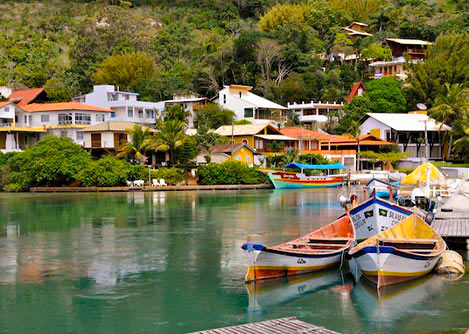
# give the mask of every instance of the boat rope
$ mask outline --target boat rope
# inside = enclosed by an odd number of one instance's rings
[[[342,270],[343,262],[344,262],[345,250],[342,250],[341,253],[341,259],[339,269],[340,272]]]

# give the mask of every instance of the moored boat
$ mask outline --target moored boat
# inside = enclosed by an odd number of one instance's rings
[[[345,166],[341,164],[319,165],[309,165],[305,164],[291,163],[284,168],[287,169],[293,169],[300,170],[300,173],[284,171],[275,171],[268,174],[269,178],[276,189],[299,188],[325,188],[338,187],[342,185],[347,175],[330,174],[331,171],[345,169]],[[315,175],[307,176],[305,170],[326,171],[328,175]]]
[[[392,198],[396,198],[397,197],[397,193],[398,187],[394,184],[389,183],[375,178],[373,178],[367,183],[366,187],[367,191],[371,197],[373,193],[378,197],[386,199]]]
[[[354,225],[356,235],[356,239],[360,242],[377,234],[395,225],[404,219],[410,216],[413,212],[409,209],[390,202],[378,197],[373,196],[350,210],[350,216]]]
[[[344,259],[345,254],[350,248],[355,238],[355,232],[349,214],[317,230],[302,237],[270,248],[260,244],[246,243],[241,248],[246,251],[248,255],[248,270],[244,280],[247,282],[301,274],[318,271],[335,265]]]
[[[446,245],[442,238],[422,219],[416,215],[412,215],[394,226],[362,242],[350,250],[349,254],[356,263],[365,278],[376,284],[378,290],[383,287],[408,281],[425,275],[432,271],[446,247]]]

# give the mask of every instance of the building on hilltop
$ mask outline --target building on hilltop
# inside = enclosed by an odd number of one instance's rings
[[[373,78],[377,79],[385,77],[389,77],[404,80],[408,78],[405,66],[406,62],[406,57],[408,57],[408,61],[412,63],[417,63],[424,60],[427,48],[431,43],[426,41],[415,39],[409,39],[387,38],[386,43],[392,51],[392,57],[391,61],[378,61],[370,63],[369,65],[374,71]]]
[[[352,22],[349,26],[345,27],[342,28],[352,40],[353,41],[354,41],[358,38],[370,36],[374,35],[367,32],[366,31],[366,27],[367,29],[368,25],[360,22]]]
[[[235,120],[248,120],[254,123],[261,123],[266,124],[271,122],[280,123],[287,120],[286,108],[278,104],[250,92],[253,88],[251,86],[235,85],[229,85],[220,90],[217,101],[221,107],[231,110],[235,113]]]
[[[335,102],[331,103],[328,102],[324,103],[320,101],[318,102],[311,101],[306,103],[305,102],[299,103],[294,102],[292,103],[288,103],[288,110],[292,111],[299,116],[299,120],[302,124],[311,128],[322,128],[326,122],[331,121],[331,118],[338,116],[340,109],[344,107],[344,102],[339,103]]]
[[[189,128],[194,128],[195,113],[209,101],[206,97],[198,97],[194,95],[182,95],[174,94],[172,100],[167,100],[163,101],[164,103],[165,109],[170,105],[180,105],[184,110],[189,112],[189,116],[187,124]]]
[[[358,97],[363,95],[363,94],[366,90],[364,84],[363,85],[362,81],[360,81],[353,84],[351,91],[347,97],[347,102],[351,102],[353,99],[354,98],[358,96]]]
[[[406,160],[411,161],[420,162],[422,158],[426,157],[426,151],[428,146],[428,158],[434,160],[441,160],[443,157],[444,149],[443,145],[442,134],[451,130],[449,126],[440,123],[423,113],[367,113],[362,122],[360,128],[362,134],[370,134],[383,140],[397,144],[401,152],[408,152],[411,156]],[[425,132],[427,136],[428,145],[425,145]]]

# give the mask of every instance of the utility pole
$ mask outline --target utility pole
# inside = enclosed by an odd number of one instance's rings
[[[426,162],[430,161],[429,160],[428,142],[427,127],[427,122],[428,118],[426,119],[425,120],[425,154]]]

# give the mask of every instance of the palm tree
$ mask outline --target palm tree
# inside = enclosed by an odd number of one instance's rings
[[[357,162],[358,166],[357,170],[360,171],[360,134],[361,136],[360,123],[357,121],[351,121],[351,123],[350,127],[348,131],[345,135],[352,138],[356,140],[357,144]]]
[[[162,151],[164,152],[169,151],[171,166],[174,165],[174,154],[177,147],[181,146],[186,135],[185,136],[184,128],[185,130],[184,122],[174,119],[172,120],[162,121],[158,122],[157,127],[157,131],[153,138],[152,147],[154,147],[156,151]]]
[[[126,132],[131,138],[131,140],[123,144],[120,148],[121,152],[116,155],[120,158],[125,158],[129,160],[135,159],[138,163],[143,163],[145,159],[145,155],[147,151],[151,148],[150,137],[150,129],[148,128],[142,129],[141,125],[136,125],[131,129],[127,129]]]
[[[441,124],[439,130],[441,135],[441,130],[444,124],[447,124],[453,127],[456,122],[466,122],[469,111],[469,90],[460,84],[456,83],[451,85],[449,83],[445,83],[445,93],[437,96],[435,99],[435,105],[429,111],[431,117],[442,123]],[[446,158],[448,158],[450,153],[451,147],[449,147]],[[444,141],[446,141],[446,135]]]

